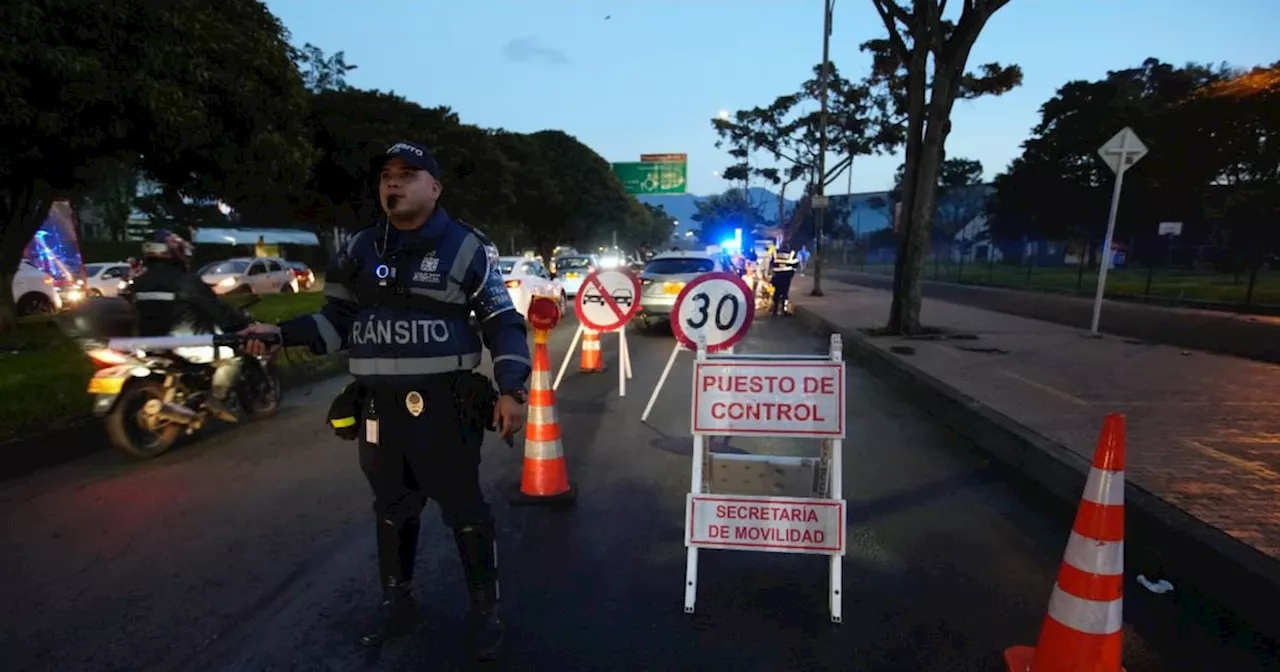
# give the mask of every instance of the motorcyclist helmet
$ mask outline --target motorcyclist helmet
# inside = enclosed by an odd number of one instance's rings
[[[151,241],[143,242],[142,249],[144,258],[169,259],[184,265],[189,265],[194,251],[193,246],[182,237],[168,230],[161,229],[156,231]]]

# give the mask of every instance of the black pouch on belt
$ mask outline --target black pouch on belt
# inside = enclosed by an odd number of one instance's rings
[[[470,372],[459,377],[455,382],[454,393],[460,404],[460,409],[463,420],[469,422],[474,426],[481,427],[490,431],[497,431],[493,424],[493,417],[498,395],[492,383],[488,378],[474,372]]]
[[[365,395],[365,388],[357,382],[353,381],[344,388],[332,403],[328,411],[327,420],[335,435],[344,440],[353,440],[358,437],[360,412]]]

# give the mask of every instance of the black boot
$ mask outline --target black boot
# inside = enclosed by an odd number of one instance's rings
[[[475,527],[463,527],[455,530],[455,538],[466,575],[471,602],[470,626],[472,643],[478,661],[493,661],[500,655],[506,627],[499,614],[499,591],[496,549],[492,534],[488,534]]]
[[[415,518],[398,528],[385,521],[379,521],[377,529],[377,540],[380,576],[383,590],[383,599],[379,606],[376,622],[369,632],[359,637],[359,644],[366,647],[377,647],[393,638],[407,633],[415,623],[417,616],[417,605],[412,595],[412,579],[420,521]]]

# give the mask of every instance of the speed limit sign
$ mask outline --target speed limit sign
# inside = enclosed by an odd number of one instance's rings
[[[691,349],[696,349],[698,335],[702,333],[708,353],[720,352],[732,347],[745,337],[754,317],[755,306],[752,292],[738,275],[726,272],[714,272],[699,276],[684,287],[674,305],[671,323],[673,333],[682,344]]]

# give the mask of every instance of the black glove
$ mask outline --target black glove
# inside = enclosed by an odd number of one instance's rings
[[[361,406],[364,398],[364,388],[357,382],[353,381],[345,387],[332,403],[327,414],[327,420],[335,435],[344,440],[353,440],[358,437]]]

